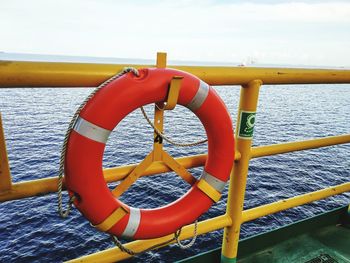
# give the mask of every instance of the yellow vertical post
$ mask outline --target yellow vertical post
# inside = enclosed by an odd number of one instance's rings
[[[166,68],[167,62],[167,53],[163,52],[157,52],[157,56],[156,65],[157,68]]]
[[[163,145],[163,140],[158,134],[154,132],[153,156],[153,161],[157,161],[162,159]],[[163,126],[164,110],[159,109],[164,107],[164,105],[159,105],[155,104],[154,113],[154,123],[155,129],[156,127],[158,131],[163,132]],[[162,52],[158,52],[157,54],[157,58],[156,67],[159,68],[165,68],[167,63],[166,61],[167,57],[167,54]]]
[[[235,263],[237,256],[243,206],[250,158],[250,154],[252,142],[256,108],[257,108],[259,89],[262,83],[260,80],[253,80],[246,85],[242,86],[240,96],[240,101],[237,121],[236,136],[236,151],[240,152],[241,156],[240,160],[236,162],[231,173],[226,214],[231,217],[233,224],[224,229],[224,235],[223,240],[221,262],[224,263]]]
[[[0,192],[2,192],[11,190],[12,183],[10,170],[8,158],[4,133],[2,122],[1,113],[0,114]]]

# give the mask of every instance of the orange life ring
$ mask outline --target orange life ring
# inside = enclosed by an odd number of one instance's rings
[[[128,73],[110,83],[99,91],[95,95],[83,108],[68,139],[65,161],[65,182],[69,193],[77,196],[74,204],[78,209],[90,222],[101,230],[114,235],[135,239],[144,239],[160,237],[174,232],[184,225],[192,223],[202,214],[207,211],[214,202],[218,200],[229,176],[234,160],[234,139],[231,119],[224,103],[210,86],[196,77],[187,73],[172,69],[142,69],[139,76]],[[193,111],[205,127],[208,140],[208,155],[202,176],[190,189],[186,194],[174,202],[165,206],[154,209],[142,209],[130,207],[113,196],[103,177],[102,164],[104,149],[109,134],[124,117],[136,109],[147,104],[165,101],[169,84],[174,75],[183,77],[178,99],[178,103]]]

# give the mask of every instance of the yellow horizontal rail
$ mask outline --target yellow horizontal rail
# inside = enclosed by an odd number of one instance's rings
[[[297,196],[291,198],[249,209],[242,212],[242,223],[256,219],[260,217],[279,212],[294,207],[343,193],[350,191],[350,183],[345,183],[340,185],[339,185],[313,192]],[[80,262],[113,262],[125,259],[131,257],[131,256],[123,252],[118,248],[115,247],[75,259],[67,262],[73,263]],[[232,221],[228,215],[223,215],[218,217],[212,218],[198,223],[198,235],[203,234],[231,225]],[[161,238],[134,241],[126,244],[125,246],[130,249],[137,252],[143,251],[171,239],[173,235],[169,235]],[[193,237],[194,223],[183,228],[183,235],[181,235],[181,240]]]
[[[11,190],[3,192],[0,192],[0,202],[8,201],[50,193],[57,192],[58,177],[48,177],[41,179],[20,182],[12,184]],[[125,178],[138,164],[133,164],[124,166],[104,169],[103,172],[106,182],[111,182],[118,181]],[[177,162],[186,168],[191,168],[196,167],[203,166],[206,160],[206,155],[204,154],[185,157],[176,158]],[[143,174],[143,176],[147,176],[159,173],[169,172],[172,170],[161,162],[154,162]],[[240,155],[237,152],[236,159],[238,159]]]
[[[304,141],[287,143],[272,145],[253,147],[251,153],[251,158],[255,158],[302,150],[317,148],[346,143],[350,143],[350,134],[348,135],[332,136],[324,138]],[[50,193],[57,191],[57,177],[49,177],[49,178],[13,183],[11,190],[4,192],[0,192],[0,202],[8,201]],[[126,177],[138,164],[132,164],[126,166],[104,169],[104,174],[106,182],[111,182],[118,181]],[[176,158],[177,162],[186,168],[191,168],[203,166],[207,157],[206,153],[198,155]],[[143,176],[147,176],[171,171],[166,165],[161,162],[155,162],[146,170]],[[236,151],[235,158],[236,161],[240,159],[240,153]]]
[[[137,68],[154,67],[156,65],[107,64],[87,63],[40,62],[16,61],[0,61],[0,87],[95,87],[127,66],[132,66]],[[261,80],[265,84],[305,84],[346,83],[350,83],[350,70],[334,69],[311,69],[289,68],[271,68],[249,67],[224,67],[202,66],[174,66],[169,67],[188,72],[195,75],[211,85],[239,85],[246,84],[252,80],[257,79]]]
[[[346,134],[348,135],[332,136],[326,137],[318,139],[307,140],[303,141],[293,142],[278,144],[256,147],[252,148],[251,154],[251,158],[256,158],[273,155],[286,153],[296,151],[312,149],[324,147],[341,144],[350,143],[350,134]]]
[[[72,260],[67,262],[73,263],[80,262],[113,262],[122,260],[132,257],[128,254],[120,251],[120,249],[115,247],[102,251]],[[224,227],[232,224],[230,217],[224,215],[216,217],[203,221],[199,222],[197,226],[197,234],[199,235],[220,229]],[[175,235],[168,235],[163,237],[154,239],[144,240],[139,240],[131,242],[125,245],[125,247],[132,250],[136,252],[140,252],[148,249],[172,239]],[[192,224],[182,228],[181,234],[179,239],[182,240],[187,239],[193,237],[194,229],[194,224]],[[159,247],[161,247],[175,242],[174,241],[167,243]]]
[[[249,209],[244,211],[242,218],[242,222],[247,222],[261,217],[279,212],[285,210],[298,206],[313,202],[319,200],[336,195],[350,191],[350,182],[334,186],[316,191],[293,197],[288,199],[284,199],[276,202],[260,206],[255,208]]]

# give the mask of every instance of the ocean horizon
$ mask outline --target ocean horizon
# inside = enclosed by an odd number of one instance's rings
[[[20,53],[4,52],[0,51],[0,61],[26,61],[49,62],[85,63],[129,64],[133,65],[138,64],[155,65],[156,61],[156,53],[154,58],[120,58],[106,57],[84,56],[62,55],[37,54],[31,53]],[[248,58],[242,61],[235,61],[231,62],[219,61],[178,60],[168,60],[167,62],[169,66],[174,65],[203,66],[228,66],[233,67],[237,66],[242,67],[262,67],[301,68],[324,69],[350,69],[350,66],[344,66],[332,67],[325,65],[322,66],[318,65],[289,64],[260,63]]]

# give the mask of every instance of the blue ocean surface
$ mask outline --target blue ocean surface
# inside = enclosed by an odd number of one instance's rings
[[[22,88],[14,89],[0,89],[0,110],[2,114],[13,182],[17,182],[54,176],[58,173],[60,152],[64,136],[70,119],[79,105],[92,90],[91,88]],[[0,262],[60,262],[103,250],[114,246],[109,235],[96,231],[82,215],[75,208],[67,219],[61,219],[57,212],[57,194],[50,194],[44,196],[0,203]],[[335,135],[348,134],[350,130],[350,85],[266,85],[261,88],[253,144],[257,146],[296,141]],[[350,180],[350,144],[336,146],[267,157],[252,160],[249,170],[245,203],[245,209],[254,207],[297,195],[346,182]],[[153,133],[140,111],[136,110],[120,123],[115,129],[109,139],[104,156],[104,168],[140,162],[152,149]],[[129,205],[144,208],[154,208],[168,203],[180,197],[188,190],[189,186],[173,173],[140,178],[121,199]],[[349,203],[350,194],[344,194],[275,214],[242,225],[241,237],[244,238],[300,220]],[[184,250],[175,245],[138,255],[127,262],[172,262],[211,249],[221,246],[223,230],[199,236],[192,249]],[[165,132],[176,141],[187,142],[196,141],[205,137],[204,129],[192,112],[178,105],[175,110],[165,113]],[[239,96],[239,86],[223,86],[215,88],[225,102],[234,122],[236,120]],[[207,145],[185,148],[179,148],[165,143],[165,149],[175,157],[193,154],[207,153]],[[200,218],[201,220],[224,214],[227,195],[227,186],[222,199]],[[196,177],[200,176],[202,168],[196,168],[190,170]],[[149,105],[145,109],[153,119],[153,106]]]

